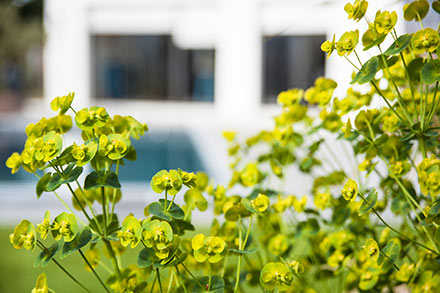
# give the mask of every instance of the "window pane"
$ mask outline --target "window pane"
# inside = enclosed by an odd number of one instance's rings
[[[280,91],[295,87],[302,88],[307,88],[313,85],[315,79],[320,76],[324,76],[325,62],[325,55],[320,49],[321,44],[327,39],[323,36],[290,36],[268,37],[264,38],[263,53],[263,68],[264,72],[263,97],[263,102],[267,103],[276,102],[276,96]]]
[[[213,101],[214,73],[214,50],[183,50],[174,46],[170,36],[158,35],[145,35],[141,36],[92,36],[92,56],[93,96],[100,98],[129,99],[197,101]]]
[[[138,181],[149,182],[154,174],[163,169],[177,169],[179,168],[188,172],[204,171],[206,170],[200,157],[193,143],[188,135],[184,132],[170,131],[152,132],[138,140],[132,140],[132,143],[136,150],[137,154],[137,161],[131,161],[125,160],[125,166],[120,168],[119,178],[124,181]]]

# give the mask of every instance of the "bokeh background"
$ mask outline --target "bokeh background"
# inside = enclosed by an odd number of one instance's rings
[[[44,194],[38,201],[35,194],[36,178],[22,171],[12,176],[4,163],[12,152],[21,151],[26,138],[24,129],[27,124],[54,115],[49,108],[50,99],[73,91],[77,94],[72,107],[78,109],[96,104],[106,107],[110,114],[131,115],[148,125],[150,130],[145,137],[135,143],[139,159],[121,168],[123,198],[117,210],[123,218],[130,212],[140,217],[145,206],[153,195],[149,186],[149,179],[160,169],[181,168],[188,171],[205,171],[219,184],[226,184],[229,177],[226,145],[221,136],[221,130],[234,130],[244,137],[272,125],[272,117],[279,110],[275,100],[279,91],[294,87],[306,88],[312,85],[316,77],[325,75],[339,82],[336,95],[343,94],[350,80],[351,66],[338,57],[327,59],[320,49],[322,42],[353,28],[344,11],[345,0],[78,0],[0,0],[0,277],[0,292],[29,292],[40,270],[31,266],[37,252],[15,251],[9,243],[8,235],[23,217],[39,224],[47,208],[55,215],[64,208],[51,194]],[[59,292],[76,292],[64,275],[51,265],[42,270],[48,272],[50,287]],[[397,10],[400,16],[404,1],[371,0],[369,10]],[[298,176],[285,185],[300,196],[308,190],[307,180]],[[73,258],[68,267],[83,266],[80,259]],[[397,26],[398,32],[411,31],[411,26]],[[78,140],[80,133],[74,132],[65,139]],[[432,15],[423,22],[438,22],[438,16]],[[92,276],[84,275],[85,284],[94,283]],[[340,149],[329,140],[330,147],[339,155]],[[69,195],[64,193],[65,201],[70,202]]]

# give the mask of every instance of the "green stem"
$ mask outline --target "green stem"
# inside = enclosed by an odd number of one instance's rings
[[[105,244],[108,251],[111,257],[112,263],[118,279],[120,282],[122,279],[122,274],[119,268],[116,258],[115,254],[112,247],[110,243],[107,239],[103,239],[104,244]]]
[[[78,249],[78,251],[83,259],[91,270],[100,283],[106,291],[106,292],[110,293],[110,291],[102,280],[96,272],[93,267],[88,260],[81,250],[82,249]]]
[[[83,213],[86,217],[90,224],[94,222],[90,217],[79,200],[72,188],[70,184],[68,183],[66,184],[72,195],[75,200],[80,207]]]
[[[167,206],[168,202],[167,198],[168,194],[167,193],[167,189],[165,189],[165,200],[163,208],[165,215],[167,211]]]
[[[412,100],[413,106],[416,114],[417,122],[419,119],[418,112],[415,100],[415,97],[413,85],[411,82],[411,81],[408,68],[402,52],[400,52],[400,56],[405,69],[405,71],[408,83],[411,93]],[[397,38],[397,34],[395,30],[396,29],[393,29],[396,36],[396,40]]]
[[[210,291],[211,290],[212,274],[212,265],[209,261],[208,263],[209,267],[209,277],[208,286],[208,290],[206,291]]]
[[[385,257],[389,259],[390,257],[380,249],[379,248],[380,253],[382,253]],[[393,266],[398,272],[400,269],[397,265],[393,263]]]
[[[170,271],[171,271],[170,278],[168,286],[167,292],[170,292],[172,287],[172,285],[174,278],[174,271],[172,267],[171,266]]]
[[[394,228],[385,221],[377,211],[374,207],[372,207],[372,211],[374,212],[381,222],[391,230],[402,237],[411,242],[432,252],[438,255],[440,255],[439,253],[421,243],[403,234]],[[361,200],[365,201],[369,206],[370,204],[366,198],[360,193],[359,192],[359,196],[363,199]]]
[[[109,222],[111,223],[113,217],[115,205],[116,195],[117,189],[115,188],[114,187],[113,192],[112,205],[110,217]],[[120,160],[117,160],[116,165],[115,174],[118,175],[119,175],[119,172]]]
[[[244,250],[249,237],[251,228],[252,226],[253,214],[251,214],[249,221],[249,223],[245,238],[242,246],[241,250]]]
[[[401,122],[408,125],[406,121],[401,117],[383,94],[381,90],[379,88],[374,82],[375,81],[370,81],[370,82],[373,86],[378,94],[380,95],[387,105],[394,113],[399,119]]]
[[[389,68],[382,51],[380,45],[378,45],[379,50],[381,54],[382,60],[385,66],[386,70],[388,74],[392,84],[393,84],[394,90],[397,95],[397,100],[403,111],[409,123],[412,124],[413,121],[412,120],[408,112],[407,111],[406,106],[404,103],[403,99],[397,86],[390,72]]]
[[[71,208],[67,206],[67,205],[62,199],[56,192],[57,191],[53,191],[53,192],[55,195],[60,201],[67,210],[72,214],[74,214],[77,219],[83,226],[87,226],[87,224],[83,221],[73,212]]]
[[[431,104],[431,108],[429,112],[428,119],[426,120],[426,124],[425,128],[427,128],[429,125],[438,107],[438,105],[440,101],[440,99],[437,100],[437,95],[439,84],[438,80],[435,85],[435,88],[433,100]]]
[[[234,292],[238,292],[240,278],[241,260],[241,253],[240,255],[239,253],[238,258],[236,273],[236,279],[234,288]],[[239,215],[238,220],[238,225],[239,235],[239,244],[238,246],[239,250],[242,250],[242,238],[241,219],[241,215]]]
[[[184,290],[184,293],[188,292],[187,291],[184,281],[183,282],[181,274],[180,272],[177,266],[178,265],[173,266],[175,267],[178,277],[178,279],[180,283]]]
[[[106,235],[107,237],[107,223],[106,206],[105,188],[101,186],[101,191],[102,209],[102,215],[104,223],[103,232],[105,237]]]
[[[175,198],[177,194],[175,194],[172,198],[172,199],[167,209],[166,208],[166,212],[168,212],[174,202]],[[167,204],[166,202],[165,206]]]
[[[360,70],[348,57],[344,55],[345,58],[355,69],[359,71]]]
[[[204,289],[204,287],[195,277],[189,269],[185,266],[183,262],[180,262],[180,263],[183,267],[189,274],[192,278],[200,287],[200,288]],[[180,260],[176,255],[175,257],[180,261]]]
[[[88,289],[72,275],[57,261],[53,258],[52,259],[52,260],[67,276],[73,281],[86,291],[88,292],[92,292]],[[37,245],[41,250],[46,251],[47,249],[44,245],[43,243],[38,240],[37,241]]]
[[[156,268],[156,274],[159,286],[160,292],[162,293],[162,287],[160,275],[159,270],[159,268]]]

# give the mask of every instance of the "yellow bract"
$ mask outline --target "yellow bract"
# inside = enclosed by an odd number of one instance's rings
[[[368,2],[364,0],[355,0],[354,4],[348,3],[345,5],[344,9],[348,14],[349,19],[354,19],[352,20],[359,21],[364,16],[368,7]]]
[[[379,9],[376,14],[374,22],[376,32],[379,34],[388,34],[394,27],[397,21],[397,13],[394,11],[390,12],[388,11],[381,12]]]
[[[413,34],[411,42],[412,46],[412,47],[415,54],[421,54],[427,52],[433,52],[436,50],[440,43],[440,38],[439,33],[435,30],[431,28],[427,28],[420,30]]]
[[[336,48],[339,56],[350,55],[355,49],[358,43],[359,37],[359,32],[357,29],[356,31],[352,31],[346,32],[341,36],[339,40],[336,44]]]
[[[262,212],[266,211],[270,204],[270,200],[269,199],[266,195],[259,193],[257,197],[253,200],[252,201],[252,205],[257,211],[262,213]]]
[[[353,179],[349,179],[345,184],[343,190],[342,188],[341,193],[345,200],[352,202],[356,199],[358,192],[358,187],[357,183]]]

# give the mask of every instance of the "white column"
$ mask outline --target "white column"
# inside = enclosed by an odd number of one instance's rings
[[[215,91],[215,104],[216,110],[221,118],[226,121],[233,123],[249,121],[257,116],[261,102],[261,67],[262,61],[261,53],[262,39],[260,27],[259,1],[253,0],[222,0],[217,2],[219,14],[217,31],[216,50]]]
[[[74,1],[66,0],[45,0],[45,7],[44,24],[46,35],[44,54],[44,97],[46,106],[54,97],[64,95],[74,90],[76,97],[74,103],[74,107],[79,108],[85,107],[90,105],[90,50],[86,4],[86,0],[78,0]]]

